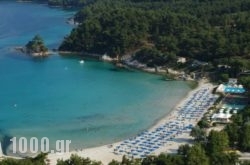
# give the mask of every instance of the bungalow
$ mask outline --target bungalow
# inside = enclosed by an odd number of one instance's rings
[[[217,114],[213,114],[211,118],[211,119],[213,122],[226,123],[230,122],[230,117],[231,119],[232,114],[228,113],[215,113]]]

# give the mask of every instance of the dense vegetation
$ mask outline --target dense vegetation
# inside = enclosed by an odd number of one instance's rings
[[[242,151],[246,152],[250,152],[250,107],[248,108],[246,108],[243,112],[238,115],[233,117],[233,122],[227,125],[225,129],[228,135],[230,143],[230,145],[232,148],[236,148]]]
[[[45,45],[43,39],[40,37],[42,36],[36,35],[35,34],[34,38],[25,45],[26,51],[27,53],[31,54],[35,53],[39,53],[46,54],[46,53],[48,50],[48,49]]]
[[[128,50],[141,45],[141,41],[146,37],[147,27],[142,22],[147,22],[147,18],[143,10],[131,8],[123,3],[117,1],[113,2],[100,1],[85,8],[76,15],[76,21],[83,23],[77,28],[73,30],[71,34],[63,43],[60,47],[60,50],[80,51],[84,51],[98,53],[102,54],[106,53],[114,55],[120,55],[124,53]]]
[[[231,120],[232,122],[226,125],[224,129],[220,134],[224,133],[223,137],[227,139],[223,140],[228,148],[236,149],[245,152],[250,152],[250,106],[248,106],[242,111],[238,114],[237,115],[233,115]],[[208,128],[207,124],[202,122],[205,120],[201,120],[196,127],[194,127],[191,133],[191,136],[195,137],[195,141],[203,143],[207,141],[207,140],[205,129]],[[217,145],[222,145],[222,141],[221,144],[214,144]],[[213,145],[210,142],[209,146]],[[209,142],[212,139],[209,140],[209,136],[208,138]]]
[[[45,161],[47,154],[42,153],[37,156],[38,157],[32,158],[28,158],[19,160],[15,159],[9,159],[11,158],[5,159],[0,161],[0,165],[46,165]]]
[[[224,0],[211,1],[205,0],[202,1],[192,0],[166,1],[120,0],[115,1],[105,0],[100,0],[83,8],[76,16],[76,20],[82,23],[79,27],[73,30],[60,47],[60,50],[85,51],[99,53],[107,53],[113,55],[122,55],[131,50],[139,48],[143,46],[152,47],[162,52],[163,56],[174,55],[187,57],[207,61],[213,61],[232,62],[229,60],[237,57],[248,59],[250,58],[250,11],[250,2],[247,0],[240,0],[236,1]]]

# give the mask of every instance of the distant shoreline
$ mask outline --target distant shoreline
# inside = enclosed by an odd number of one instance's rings
[[[187,75],[187,77],[183,77],[179,75],[182,75],[181,71],[177,70],[173,70],[172,68],[163,68],[159,66],[157,67],[151,68],[153,67],[148,67],[144,64],[138,63],[133,63],[134,61],[131,62],[127,60],[122,60],[120,63],[116,58],[112,58],[106,55],[97,54],[93,53],[83,52],[63,51],[58,51],[57,50],[58,54],[65,55],[77,55],[83,57],[89,58],[102,61],[107,62],[113,63],[117,68],[132,69],[138,70],[140,71],[159,75],[164,76],[166,81],[172,80],[176,80],[195,81],[195,82],[198,81],[193,79],[192,80],[191,75]],[[106,56],[106,58],[103,58],[103,56]],[[143,68],[142,66],[143,64]]]

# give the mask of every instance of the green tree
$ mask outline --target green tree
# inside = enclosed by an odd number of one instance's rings
[[[115,160],[113,160],[107,165],[120,165],[120,162]]]
[[[245,88],[250,89],[250,76],[243,76],[239,78],[239,83],[241,83]]]
[[[228,153],[220,152],[222,153],[217,153],[212,156],[214,157],[211,157],[211,164],[216,165],[235,165],[239,163],[238,157],[240,157],[237,154],[233,153]]]
[[[190,134],[190,135],[195,138],[196,141],[200,142],[204,142],[206,139],[206,134],[205,130],[199,127],[200,126],[197,126],[193,127],[193,128]]]
[[[83,158],[73,154],[74,155],[71,155],[70,159],[66,160],[59,160],[57,161],[57,165],[102,165],[102,163],[100,162],[93,161],[88,158]]]
[[[239,141],[241,150],[248,152],[250,151],[250,122],[246,123],[245,123],[240,134],[240,136]]]
[[[27,54],[28,53],[44,53],[48,51],[48,49],[44,44],[43,40],[40,35],[35,35],[33,39],[27,43],[25,47],[26,47]]]
[[[208,121],[206,120],[208,119],[202,118],[197,124],[201,129],[208,128],[209,128],[210,125]]]
[[[217,131],[212,130],[209,134],[208,138],[207,149],[208,153],[211,155],[219,153],[221,153],[227,150],[229,146],[229,141],[227,133],[224,131],[219,132]]]
[[[237,144],[239,139],[239,130],[240,126],[239,126],[235,123],[231,123],[227,125],[226,126],[224,130],[225,130],[225,131],[228,135],[230,146],[234,147],[238,145]]]
[[[179,146],[178,150],[178,154],[183,156],[186,157],[187,157],[188,151],[190,150],[190,146],[187,144]]]
[[[191,147],[187,154],[186,163],[186,165],[209,165],[209,160],[205,153],[205,151],[201,145],[202,144],[195,144],[195,145]]]
[[[229,76],[230,75],[226,73],[222,73],[221,75],[220,73],[220,80],[225,83],[228,82]]]
[[[47,155],[48,154],[42,153],[40,154],[38,154],[35,158],[31,158],[19,159],[6,158],[0,161],[0,165],[46,165],[45,160],[45,159]]]
[[[150,165],[154,164],[161,165],[185,165],[184,160],[183,162],[183,157],[179,155],[169,155],[161,154],[158,156],[149,156],[147,157],[142,160],[141,165]]]

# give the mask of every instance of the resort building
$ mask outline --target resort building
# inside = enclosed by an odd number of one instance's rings
[[[216,91],[217,93],[232,94],[242,94],[246,92],[246,91],[243,86],[239,84],[240,85],[237,85],[238,81],[236,80],[238,79],[230,78],[227,84],[220,84],[217,89]]]
[[[220,102],[219,106],[217,106],[219,109],[219,113],[216,113],[211,116],[211,121],[213,122],[226,123],[230,122],[231,115],[237,113],[244,108],[247,104],[247,97],[243,94],[247,91],[246,90],[241,84],[238,84],[238,80],[234,78],[230,78],[227,84],[221,84],[217,87],[216,92],[224,94],[224,96],[222,100]]]
[[[223,113],[224,109],[220,109],[220,112],[212,115],[211,120],[213,122],[223,123],[227,123],[230,122],[230,117],[231,119],[232,113],[231,115],[229,110],[227,110],[225,114],[224,111]]]

